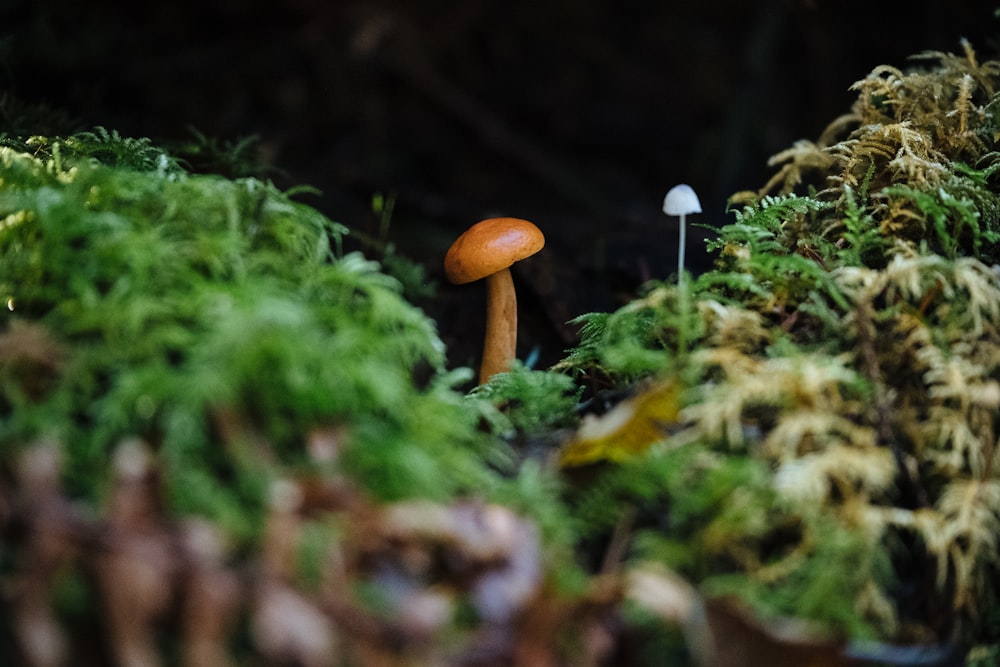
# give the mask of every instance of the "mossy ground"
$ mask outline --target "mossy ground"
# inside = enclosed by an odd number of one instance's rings
[[[736,640],[838,659],[844,640],[975,648],[973,655],[995,653],[1000,489],[996,464],[1000,401],[1000,301],[996,99],[1000,64],[979,61],[969,45],[960,54],[926,54],[911,71],[881,66],[856,84],[856,106],[816,142],[803,142],[775,157],[775,179],[732,202],[733,222],[715,230],[717,266],[690,281],[683,299],[674,281],[653,282],[619,311],[579,315],[580,342],[549,370],[514,369],[467,394],[470,370],[449,371],[435,323],[405,299],[402,284],[361,254],[340,250],[348,230],[264,179],[192,173],[169,151],[101,129],[65,137],[6,136],[0,149],[0,296],[6,306],[0,325],[0,501],[3,651],[29,661],[62,661],[72,645],[83,661],[315,664],[641,664],[658,651],[686,661],[700,656],[701,638],[729,622],[741,628]],[[775,630],[785,616],[811,623],[789,635]]]

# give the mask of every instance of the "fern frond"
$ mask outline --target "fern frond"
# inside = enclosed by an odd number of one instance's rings
[[[842,502],[850,502],[859,498],[864,502],[871,498],[885,498],[897,484],[898,467],[891,451],[887,448],[874,446],[874,435],[869,428],[871,446],[859,447],[843,443],[828,443],[819,450],[786,460],[777,467],[775,474],[775,488],[785,496],[795,501],[818,505],[832,505]]]
[[[1000,561],[999,540],[1000,532],[1000,480],[976,481],[953,481],[944,490],[936,507],[942,516],[941,532],[933,538],[933,552],[943,557],[939,562],[939,585],[943,585],[948,566],[954,578],[955,591],[953,597],[954,607],[975,612],[975,600],[983,598],[985,590],[992,584]]]
[[[848,365],[848,357],[806,356],[774,357],[761,361],[730,348],[706,349],[696,354],[695,361],[713,381],[699,386],[697,399],[682,411],[682,419],[692,425],[686,436],[709,441],[727,442],[732,447],[750,446],[748,434],[757,434],[752,439],[765,443],[769,433],[776,433],[771,444],[782,446],[769,449],[766,444],[756,451],[780,460],[810,446],[808,436],[817,433],[828,435],[832,422],[828,422],[824,414],[853,414],[860,408],[860,403],[852,404],[853,398],[862,387],[863,381]],[[817,419],[810,425],[795,421],[797,415],[811,415]],[[843,422],[839,422],[847,433],[855,433]],[[867,437],[858,432],[861,443]],[[792,420],[782,426],[782,419]]]
[[[990,377],[991,370],[971,358],[949,355],[936,346],[927,346],[917,353],[918,359],[927,366],[923,378],[927,385],[928,417],[921,427],[930,448],[925,455],[951,474],[970,474],[977,478],[992,468],[996,442],[994,416],[1000,406],[1000,383]]]
[[[570,325],[579,326],[577,345],[567,351],[566,356],[554,367],[557,371],[600,364],[600,351],[603,346],[609,318],[612,314],[605,312],[592,312],[580,315],[569,321]]]
[[[782,166],[758,192],[758,196],[765,196],[777,190],[778,194],[785,195],[792,193],[802,182],[805,174],[811,172],[818,172],[824,176],[833,163],[833,158],[816,143],[804,140],[799,140],[794,143],[792,147],[771,156],[767,162],[768,167]]]
[[[99,126],[90,131],[81,132],[70,136],[61,142],[68,157],[74,157],[95,160],[107,166],[143,171],[158,171],[178,173],[180,169],[176,161],[163,150],[153,145],[152,141],[147,138],[124,137],[116,130],[109,130]]]
[[[755,228],[777,234],[785,223],[800,216],[828,208],[829,204],[822,202],[810,197],[805,197],[791,194],[777,196],[771,195],[764,196],[757,202],[738,211],[734,211],[737,225],[743,225],[737,229]],[[720,232],[727,228],[723,227]]]
[[[726,306],[715,299],[699,299],[697,306],[705,323],[706,333],[705,343],[716,348],[733,348],[745,353],[761,350],[773,341],[774,334],[765,324],[763,316],[757,311],[739,307],[734,304]]]
[[[531,370],[516,362],[509,371],[497,374],[487,383],[477,386],[469,395],[499,405],[518,432],[528,434],[547,428],[566,427],[573,421],[574,408],[579,400],[583,388],[576,387],[571,377],[557,371]]]
[[[888,119],[898,119],[902,105],[900,94],[905,86],[904,82],[905,76],[901,70],[895,67],[887,65],[880,65],[874,69],[864,78],[852,84],[848,89],[859,92],[857,106],[860,118],[866,125],[876,120]]]

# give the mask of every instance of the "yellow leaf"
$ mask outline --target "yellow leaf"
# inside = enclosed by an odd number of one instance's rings
[[[565,445],[560,455],[560,465],[565,466],[581,465],[601,460],[619,461],[640,453],[656,442],[663,440],[668,434],[669,425],[676,424],[680,408],[680,385],[671,379],[654,383],[633,396],[623,401],[602,416],[587,415],[573,438]]]

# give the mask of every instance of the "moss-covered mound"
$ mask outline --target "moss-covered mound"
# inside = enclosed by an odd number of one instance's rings
[[[401,297],[400,285],[363,256],[338,250],[346,229],[263,180],[191,174],[155,145],[100,130],[61,138],[5,138],[0,153],[0,576],[3,580],[0,655],[40,664],[151,664],[180,655],[189,664],[220,665],[231,659],[298,664],[371,664],[388,656],[433,656],[466,650],[461,632],[510,622],[546,580],[537,524],[509,510],[545,508],[548,489],[518,476],[507,446],[480,425],[503,420],[492,406],[454,390],[471,372],[447,372],[433,321]]]
[[[581,316],[583,340],[560,367],[577,372],[600,394],[643,378],[657,378],[609,415],[589,419],[562,452],[566,465],[621,459],[643,472],[611,473],[606,490],[581,492],[596,509],[642,492],[642,508],[655,496],[661,513],[648,516],[635,542],[641,556],[678,568],[714,593],[736,593],[764,613],[813,618],[850,636],[867,635],[904,643],[997,641],[1000,511],[1000,214],[998,106],[999,62],[980,63],[968,43],[963,54],[922,54],[908,71],[882,65],[856,84],[857,103],[816,142],[802,141],[772,159],[781,168],[761,190],[734,197],[734,222],[716,230],[717,267],[694,280],[686,299],[673,283],[652,284],[645,295],[618,311]],[[671,476],[724,475],[737,461],[740,471],[755,463],[773,496],[756,496],[733,477],[705,521],[705,506],[690,510],[686,481],[670,482]],[[690,462],[681,474],[665,463],[687,449]],[[646,476],[655,464],[670,467],[670,474]],[[637,444],[624,434],[649,433]]]

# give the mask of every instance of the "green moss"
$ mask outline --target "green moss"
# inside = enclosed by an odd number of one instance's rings
[[[693,283],[694,314],[683,318],[675,291],[655,284],[618,312],[581,315],[581,344],[559,365],[561,371],[610,380],[611,387],[646,377],[668,377],[686,384],[678,421],[663,425],[661,446],[761,464],[756,489],[776,491],[777,497],[753,496],[752,485],[730,483],[721,503],[711,502],[711,475],[675,488],[676,470],[656,464],[655,447],[615,473],[582,506],[595,526],[607,526],[622,506],[661,507],[663,521],[640,539],[647,555],[704,580],[707,591],[736,593],[761,611],[819,619],[849,636],[905,640],[899,632],[946,638],[959,626],[970,643],[987,636],[995,600],[989,584],[1000,572],[993,541],[1000,517],[995,442],[1000,423],[1000,298],[996,115],[1000,62],[979,62],[968,43],[961,54],[923,54],[909,71],[883,65],[853,86],[859,96],[850,113],[835,120],[817,142],[803,141],[771,158],[778,172],[760,191],[733,196],[734,221],[719,228],[709,246],[719,260]],[[774,580],[759,576],[774,545],[792,548],[799,562]],[[745,544],[743,561],[712,561],[710,544]],[[899,591],[954,611],[941,616],[915,614]],[[910,550],[900,546],[915,541],[926,551],[933,572],[913,571]],[[755,516],[751,507],[785,506],[784,519]],[[779,530],[799,526],[781,539],[760,539],[753,526]],[[712,525],[726,538],[703,540]],[[690,533],[689,516],[702,532]]]
[[[99,131],[60,139],[31,139],[37,155],[0,147],[0,290],[5,306],[0,327],[9,344],[0,361],[0,443],[7,455],[41,437],[55,437],[63,444],[72,493],[94,499],[104,480],[109,452],[119,440],[137,434],[155,445],[167,468],[168,497],[180,512],[208,514],[245,536],[253,532],[245,520],[260,511],[267,472],[246,450],[251,442],[290,467],[306,464],[305,439],[312,428],[342,427],[350,444],[341,460],[377,497],[448,496],[462,489],[489,488],[490,471],[479,457],[483,440],[465,403],[443,375],[444,351],[433,322],[401,296],[400,285],[358,254],[339,255],[336,250],[346,229],[263,180],[190,174],[151,143]],[[29,385],[25,368],[47,365],[51,379],[41,391]],[[429,373],[436,378],[420,389],[414,377]],[[221,488],[217,479],[234,481]]]

